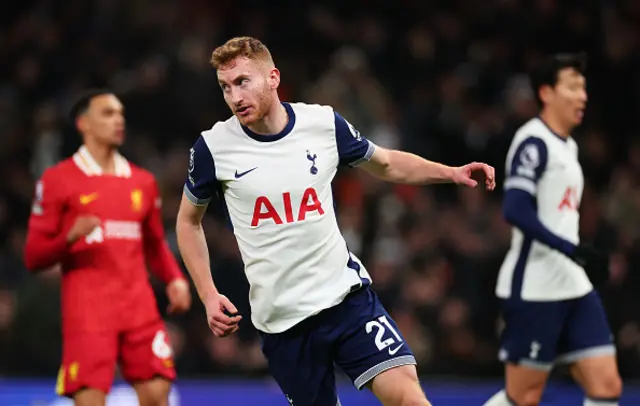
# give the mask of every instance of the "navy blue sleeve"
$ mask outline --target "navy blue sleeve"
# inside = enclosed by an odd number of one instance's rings
[[[526,191],[517,189],[510,189],[505,192],[503,206],[503,213],[507,222],[518,228],[526,235],[568,256],[572,254],[575,248],[574,244],[558,236],[545,227],[539,219],[537,213],[537,205],[534,197]]]
[[[214,160],[210,151],[203,137],[201,135],[190,150],[188,176],[184,186],[184,192],[188,199],[195,205],[201,206],[208,204],[215,195],[218,189],[218,182],[216,175]]]
[[[504,187],[505,191],[503,205],[503,214],[507,222],[521,230],[525,235],[538,241],[566,255],[570,255],[575,248],[574,244],[558,236],[545,227],[538,217],[537,206],[537,189],[539,180],[543,176],[548,160],[548,152],[545,143],[540,138],[530,137],[519,145],[510,163]]]
[[[335,121],[335,132],[337,147],[339,155],[339,165],[347,165],[353,167],[357,166],[363,162],[370,160],[375,150],[375,145],[369,141],[353,126],[338,113],[334,111]]]
[[[537,195],[537,185],[540,179],[543,175],[547,165],[548,155],[548,151],[546,145],[542,139],[535,137],[529,137],[522,142],[517,148],[510,163],[509,162],[507,177],[504,184],[504,190],[516,189],[524,191],[533,196]]]

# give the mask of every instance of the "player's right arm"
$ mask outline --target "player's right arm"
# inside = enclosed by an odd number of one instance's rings
[[[219,293],[215,285],[211,274],[209,252],[202,224],[202,220],[209,203],[216,194],[218,183],[216,176],[213,158],[202,135],[190,151],[189,172],[184,188],[176,223],[176,231],[179,250],[188,271],[194,283],[199,296],[206,309],[209,326],[216,336],[225,336],[238,330],[237,323],[241,320],[241,316],[230,317],[224,313],[225,309],[232,314],[238,313],[236,307],[223,295]]]
[[[65,209],[65,204],[61,185],[57,182],[52,170],[48,169],[37,182],[29,220],[26,242],[24,249],[24,262],[27,269],[33,271],[49,268],[59,262],[67,251],[68,243],[66,236],[61,231],[61,223],[62,215]]]
[[[56,175],[52,169],[47,169],[41,179],[36,183],[35,194],[32,205],[31,215],[29,219],[26,243],[24,249],[24,262],[27,269],[31,271],[44,270],[58,263],[67,252],[69,246],[78,238],[89,233],[99,224],[99,220],[93,216],[80,217],[69,230],[62,230],[62,217],[66,207],[66,200],[63,188],[64,184],[60,181],[61,177]]]
[[[523,141],[517,148],[510,163],[510,168],[504,184],[503,214],[507,222],[520,230],[524,234],[568,256],[572,256],[576,246],[570,242],[550,231],[540,220],[537,210],[537,194],[538,184],[546,169],[548,158],[548,151],[545,142],[540,138],[532,136]]]
[[[193,204],[188,196],[187,192],[184,192],[181,201],[176,223],[176,230],[179,250],[184,261],[185,265],[193,280],[200,298],[204,302],[210,297],[217,295],[218,293],[212,278],[210,268],[209,253],[204,232],[202,225],[202,220],[207,208],[206,205],[198,206]]]
[[[214,162],[202,135],[190,150],[188,176],[183,189],[183,193],[177,217],[176,228],[179,250],[187,268],[193,280],[200,298],[204,302],[208,298],[218,294],[211,275],[209,253],[202,224],[202,220],[207,209],[209,203],[215,195],[217,184]]]

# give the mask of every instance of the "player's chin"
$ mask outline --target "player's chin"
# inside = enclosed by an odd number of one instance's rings
[[[241,124],[245,126],[249,126],[258,122],[261,117],[261,115],[257,109],[253,107],[249,107],[245,110],[236,112],[235,114]]]
[[[236,116],[241,124],[246,127],[248,127],[257,122],[257,118],[252,115],[248,115],[244,116],[237,114],[236,115]]]
[[[576,111],[573,117],[574,125],[578,125],[582,124],[584,117],[584,110],[580,110]]]
[[[115,134],[109,138],[108,142],[111,146],[115,147],[119,147],[123,145],[125,141],[125,137],[124,134]]]

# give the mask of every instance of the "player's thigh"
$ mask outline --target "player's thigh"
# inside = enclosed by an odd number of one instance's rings
[[[122,376],[130,383],[138,383],[150,380],[157,377],[161,377],[168,381],[174,381],[176,374],[174,367],[173,352],[167,331],[161,319],[129,330],[122,333],[120,344],[120,355]]]
[[[612,335],[605,312],[598,294],[594,291],[587,295],[572,302],[559,345],[559,351],[558,362],[570,364],[572,373],[577,382],[582,386],[587,394],[592,397],[603,398],[617,397],[621,393],[622,385],[617,366],[615,346]]]
[[[340,306],[340,314],[335,318],[336,322],[335,330],[341,333],[335,343],[336,353],[336,364],[350,377],[356,388],[360,390],[368,383],[387,371],[403,366],[411,366],[391,374],[400,376],[404,381],[409,382],[407,388],[415,387],[415,376],[408,371],[415,371],[416,360],[394,321],[383,307],[374,291],[369,288],[364,288],[359,291],[349,295]],[[386,382],[388,378],[382,378],[379,382]]]
[[[369,388],[384,406],[430,406],[422,389],[417,373],[415,365],[405,365],[390,369],[379,374],[365,385]]]
[[[134,381],[133,386],[136,392],[140,406],[167,406],[169,395],[171,388],[171,381],[161,377],[157,377],[147,380],[135,382]]]
[[[98,397],[100,393],[104,394],[109,392],[113,381],[117,361],[118,341],[117,332],[85,333],[65,334],[63,338],[63,348],[62,363],[57,377],[56,391],[60,396],[73,397],[81,392],[85,392],[80,396],[84,399]]]
[[[541,398],[544,387],[557,355],[557,348],[568,312],[569,303],[565,301],[555,302],[526,302],[519,300],[507,300],[502,302],[502,314],[504,325],[501,335],[501,346],[499,356],[500,360],[505,362],[505,381],[507,394],[518,404],[533,405],[537,404]]]
[[[296,406],[335,406],[338,402],[334,371],[329,342],[317,327],[318,318],[312,317],[284,333],[274,334],[261,333],[262,350],[268,362],[269,371],[290,403]]]

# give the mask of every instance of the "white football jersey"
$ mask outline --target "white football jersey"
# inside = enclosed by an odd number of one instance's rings
[[[552,132],[540,118],[534,118],[522,126],[516,133],[507,155],[506,164],[505,194],[511,189],[518,189],[528,193],[535,197],[538,217],[544,227],[557,236],[575,245],[579,244],[579,207],[583,191],[584,180],[581,166],[578,160],[577,146],[572,137],[564,138]],[[499,298],[517,297],[527,301],[554,301],[580,297],[590,292],[593,288],[584,270],[564,254],[522,233],[517,227],[513,227],[511,246],[501,267],[497,283],[496,293]]]
[[[282,332],[311,316],[340,303],[350,292],[370,283],[370,277],[358,258],[351,254],[338,227],[332,191],[332,181],[339,165],[355,166],[371,158],[376,147],[330,107],[297,103],[282,103],[289,116],[288,126],[277,135],[258,135],[240,124],[235,116],[204,131],[191,150],[189,174],[183,191],[194,205],[205,205],[217,194],[224,199],[250,284],[250,299],[253,325],[265,333]]]

